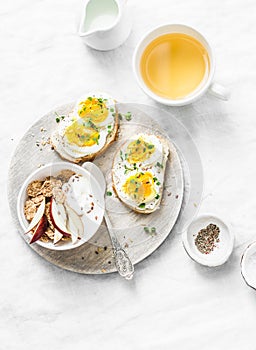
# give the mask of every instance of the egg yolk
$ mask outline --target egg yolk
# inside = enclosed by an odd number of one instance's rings
[[[130,163],[135,163],[142,162],[149,158],[155,151],[155,146],[152,144],[148,143],[144,140],[142,138],[136,139],[138,140],[133,141],[128,145],[127,150],[127,161]]]
[[[79,104],[78,109],[78,115],[85,120],[90,119],[93,123],[97,124],[102,122],[107,118],[108,114],[108,110],[105,103],[104,103],[103,99],[99,98],[92,97],[88,97],[85,101],[81,101]]]
[[[86,127],[83,125],[85,124],[78,121],[74,121],[72,124],[67,127],[65,131],[65,135],[69,143],[74,144],[80,147],[91,146],[95,144],[98,144],[98,141],[100,137],[100,135],[98,131],[91,127]]]
[[[153,175],[149,172],[144,172],[146,173],[140,173],[133,175],[128,178],[127,179],[123,186],[123,191],[127,194],[134,200],[139,203],[142,202],[147,202],[151,200],[155,197],[156,193],[156,191],[154,185]]]

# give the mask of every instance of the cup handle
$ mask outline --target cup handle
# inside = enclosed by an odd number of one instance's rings
[[[210,93],[216,97],[223,100],[227,101],[230,97],[230,91],[225,87],[217,83],[214,82],[210,85],[209,89],[209,93]]]

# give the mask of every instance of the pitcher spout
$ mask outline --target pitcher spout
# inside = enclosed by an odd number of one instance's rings
[[[78,36],[85,38],[90,37],[97,33],[96,29],[95,31],[90,31],[84,32],[82,27],[81,29],[81,26],[80,26],[78,34],[80,35]]]

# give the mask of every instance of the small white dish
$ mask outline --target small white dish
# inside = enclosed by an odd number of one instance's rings
[[[241,265],[241,273],[244,280],[248,286],[256,290],[256,242],[253,242],[247,247],[242,255],[241,260],[240,267]]]
[[[39,240],[34,243],[46,248],[54,250],[66,250],[76,248],[80,246],[86,242],[95,234],[102,222],[105,210],[104,193],[97,181],[89,171],[78,165],[67,162],[56,162],[47,164],[37,169],[27,177],[20,190],[17,201],[17,210],[18,218],[22,229],[25,233],[29,224],[24,215],[24,205],[27,198],[26,190],[29,183],[35,180],[42,180],[49,176],[54,176],[61,172],[60,171],[68,169],[73,171],[77,174],[81,175],[88,179],[88,183],[90,184],[90,191],[93,195],[95,204],[94,208],[93,215],[97,215],[98,219],[97,221],[92,220],[89,215],[85,218],[86,222],[86,231],[83,237],[74,244],[70,241],[61,242],[55,245],[51,242],[43,242]],[[28,233],[26,235],[28,243],[29,242],[32,234]]]
[[[183,234],[182,239],[184,248],[191,259],[203,265],[211,267],[215,267],[224,264],[228,259],[232,252],[234,244],[234,236],[231,232],[226,224],[222,220],[215,216],[211,214],[206,214],[198,217],[191,223]],[[214,224],[218,226],[220,230],[219,237],[219,241],[214,249],[208,254],[201,253],[196,246],[195,241],[197,234],[201,229],[206,228],[210,224]]]

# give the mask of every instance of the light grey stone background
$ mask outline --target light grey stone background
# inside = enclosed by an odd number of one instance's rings
[[[132,33],[126,43],[115,51],[105,53],[93,51],[85,47],[76,33],[83,1],[60,0],[50,1],[14,0],[1,2],[0,9],[0,106],[1,129],[0,133],[1,195],[1,211],[0,260],[1,270],[0,299],[0,349],[101,349],[115,349],[119,348],[139,350],[172,349],[241,349],[252,350],[256,348],[255,320],[256,302],[255,292],[247,287],[241,278],[239,265],[241,255],[246,246],[256,238],[256,193],[255,188],[256,168],[255,164],[256,144],[255,90],[256,82],[255,64],[256,60],[255,27],[256,4],[253,0],[213,1],[194,0],[186,1],[168,0],[128,1],[134,21]],[[177,108],[166,108],[176,115],[191,132],[201,154],[205,177],[205,191],[200,213],[211,212],[219,215],[230,224],[236,238],[235,249],[231,259],[222,267],[211,269],[200,266],[190,260],[183,249],[180,235],[173,235],[151,256],[136,267],[136,275],[132,282],[123,281],[116,273],[105,276],[84,276],[62,270],[41,259],[18,235],[10,217],[6,192],[9,165],[11,156],[21,137],[35,120],[57,106],[74,100],[88,89],[98,89],[107,91],[121,101],[145,103],[155,105],[138,87],[132,74],[131,57],[135,46],[144,32],[157,25],[166,22],[183,23],[193,26],[203,33],[213,46],[217,59],[216,80],[230,88],[232,94],[229,102],[223,102],[207,95],[193,105]]]

